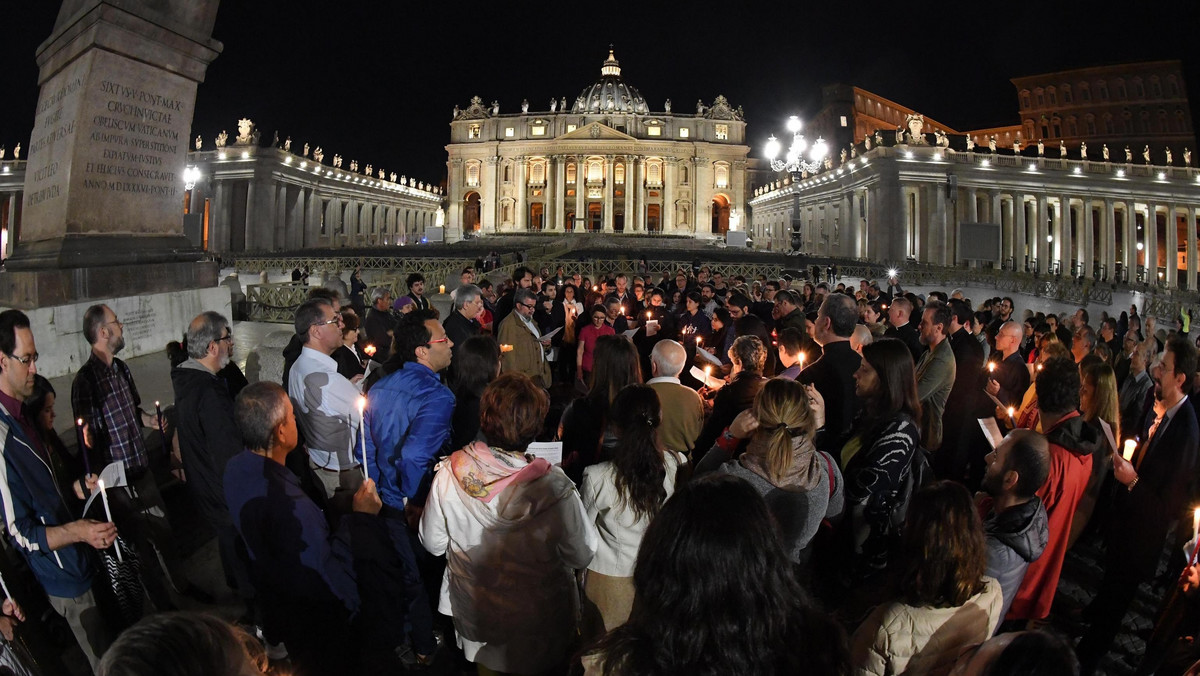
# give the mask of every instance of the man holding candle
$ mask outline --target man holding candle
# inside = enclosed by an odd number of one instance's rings
[[[377,351],[376,360],[381,363],[387,360],[390,354],[392,339],[392,334],[396,321],[392,312],[392,304],[391,291],[386,287],[380,286],[373,289],[370,294],[372,305],[362,323],[362,328],[368,342],[375,346]]]
[[[455,351],[471,337],[480,334],[482,329],[477,318],[484,309],[484,305],[481,290],[473,284],[464,284],[456,290],[450,311],[443,322],[443,327],[447,336],[451,339]],[[450,368],[454,368],[452,360]]]
[[[998,354],[989,362],[989,372],[985,390],[999,400],[1003,407],[1020,407],[1023,396],[1030,383],[1030,373],[1020,356],[1019,349],[1023,334],[1023,330],[1018,322],[1010,321],[1002,324],[995,337],[995,349]],[[990,364],[995,364],[995,369],[991,368]]]
[[[31,421],[25,418],[21,404],[32,392],[37,366],[38,355],[28,317],[17,309],[0,313],[0,433],[3,439],[3,469],[0,473],[0,503],[11,542],[21,553],[49,597],[51,606],[66,619],[75,637],[94,670],[110,641],[109,632],[101,616],[91,589],[96,570],[85,546],[104,550],[114,543],[118,531],[114,524],[74,518],[62,497],[48,463],[47,453]],[[89,489],[94,487],[94,479],[88,482]]]
[[[528,288],[518,288],[514,294],[513,312],[500,324],[497,337],[501,345],[513,345],[513,350],[501,352],[501,372],[515,371],[525,373],[543,388],[548,388],[551,384],[551,378],[549,364],[546,358],[546,350],[550,347],[551,339],[542,339],[541,333],[533,319],[537,304],[537,296]]]
[[[1140,584],[1154,578],[1160,554],[1170,534],[1169,527],[1173,520],[1185,518],[1197,467],[1197,447],[1200,437],[1195,411],[1187,400],[1197,365],[1197,349],[1185,338],[1175,336],[1168,340],[1160,363],[1154,370],[1154,407],[1131,462],[1113,454],[1113,475],[1119,485],[1109,517],[1104,573],[1096,598],[1084,613],[1092,625],[1076,649],[1085,673],[1090,673],[1111,645]]]

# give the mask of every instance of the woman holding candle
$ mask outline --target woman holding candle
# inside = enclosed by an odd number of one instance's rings
[[[42,375],[35,375],[34,379],[33,392],[23,403],[25,419],[32,421],[35,430],[48,454],[56,478],[60,486],[63,497],[67,500],[73,512],[78,513],[83,504],[83,496],[89,492],[81,482],[85,474],[83,453],[87,448],[81,441],[77,441],[79,450],[74,456],[69,453],[54,428],[56,393],[50,382]],[[82,438],[82,431],[76,426],[78,440]]]
[[[479,442],[457,451],[438,465],[420,524],[420,540],[431,554],[447,556],[447,571],[442,581],[439,610],[453,618],[455,630],[466,659],[481,667],[480,672],[535,674],[564,669],[576,642],[579,596],[574,571],[588,566],[597,550],[598,536],[573,485],[563,471],[541,459],[532,459],[523,453],[541,430],[550,404],[546,393],[528,377],[519,373],[505,373],[487,387],[481,401],[481,430],[488,442]]]
[[[353,381],[355,377],[362,375],[365,371],[364,362],[364,355],[359,352],[357,345],[359,337],[360,323],[358,316],[347,309],[341,312],[342,322],[342,345],[334,351],[331,356],[337,363],[337,372],[344,377]]]
[[[1080,409],[1082,416],[1087,422],[1099,425],[1101,421],[1108,426],[1114,442],[1120,443],[1121,433],[1115,372],[1107,363],[1088,357],[1081,366]],[[1105,436],[1092,454],[1092,473],[1085,491],[1078,504],[1072,523],[1068,545],[1069,549],[1086,528],[1097,506],[1103,483],[1111,473],[1113,448]]]
[[[603,336],[615,335],[615,330],[606,322],[607,314],[603,305],[597,304],[592,307],[590,314],[591,322],[580,329],[578,333],[576,355],[575,359],[577,379],[586,385],[590,384],[596,346],[599,339]]]

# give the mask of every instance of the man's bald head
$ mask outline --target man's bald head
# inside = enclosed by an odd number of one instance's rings
[[[1021,326],[1017,321],[1009,320],[1002,324],[998,332],[998,335],[1002,334],[1006,336],[1014,339],[1019,342],[1023,337],[1023,330]]]
[[[657,343],[653,349],[650,356],[654,371],[655,377],[678,377],[686,362],[686,350],[681,344],[673,340],[662,340]]]

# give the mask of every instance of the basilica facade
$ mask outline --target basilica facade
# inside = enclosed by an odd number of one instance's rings
[[[535,112],[526,100],[516,113],[501,113],[499,104],[475,97],[465,109],[454,108],[448,154],[446,237],[447,241],[498,233],[550,231],[555,232],[655,233],[710,238],[724,237],[727,231],[744,229],[747,148],[743,112],[718,95],[711,105],[698,101],[693,112],[673,112],[669,98],[656,111],[637,89],[623,81],[620,65],[611,51],[602,66],[600,79],[584,89],[572,102],[561,98]]]

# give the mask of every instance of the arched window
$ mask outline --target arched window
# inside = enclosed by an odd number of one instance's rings
[[[1157,112],[1157,127],[1156,131],[1163,133],[1169,132],[1168,119],[1166,109],[1159,109]]]
[[[1103,79],[1097,83],[1097,93],[1100,100],[1108,100],[1109,96],[1107,84]]]
[[[1072,103],[1072,91],[1070,85],[1064,84],[1061,88],[1062,99],[1064,104],[1068,104]]]
[[[1134,96],[1138,99],[1145,99],[1145,91],[1144,87],[1143,82],[1140,77],[1133,80],[1133,86]]]
[[[1045,99],[1044,90],[1039,88],[1034,90],[1034,95],[1037,107],[1041,108],[1045,107]]]
[[[729,183],[729,163],[719,162],[714,165],[714,179],[715,187],[723,189],[728,187]]]
[[[1152,76],[1150,80],[1151,94],[1154,98],[1162,98],[1162,87],[1161,82],[1158,76]]]
[[[1114,95],[1117,99],[1122,100],[1126,98],[1126,88],[1123,79],[1118,79],[1114,81]]]
[[[530,179],[529,183],[532,185],[545,185],[546,163],[542,160],[535,160],[530,163]]]
[[[1047,89],[1047,96],[1049,105],[1053,106],[1057,105],[1057,93],[1055,87],[1051,87]]]
[[[1089,86],[1087,82],[1078,84],[1079,93],[1081,100],[1088,103],[1091,99],[1091,94]]]
[[[1021,108],[1027,110],[1031,108],[1030,92],[1028,90],[1024,90],[1020,92]]]
[[[596,158],[594,159],[589,159],[587,167],[587,182],[601,182],[604,178],[604,170],[602,160]]]
[[[614,179],[615,183],[623,185],[625,182],[625,165],[622,163],[617,163],[614,168]]]
[[[503,166],[503,182],[507,183],[511,182],[511,165],[508,161]]]
[[[566,169],[566,181],[568,184],[572,184],[576,183],[576,164],[572,162],[567,164]]]
[[[1050,135],[1054,138],[1057,138],[1061,136],[1061,120],[1057,117],[1053,117],[1051,123],[1051,128],[1052,134]]]
[[[657,159],[647,160],[646,169],[647,184],[651,186],[662,186],[662,161]]]
[[[680,184],[687,185],[689,182],[689,167],[685,164],[680,165],[680,174],[679,172],[680,180]]]
[[[471,161],[466,164],[466,184],[471,187],[479,187],[481,162],[477,161]]]

